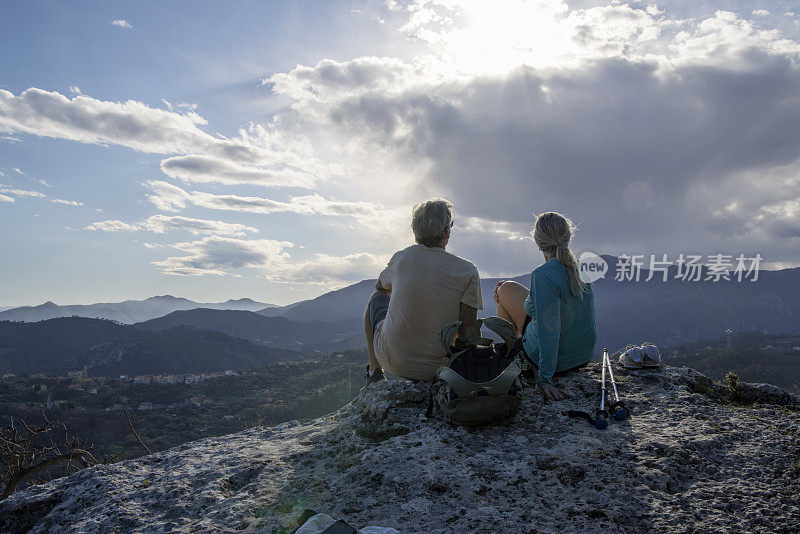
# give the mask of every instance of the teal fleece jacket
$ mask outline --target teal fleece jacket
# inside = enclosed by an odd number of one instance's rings
[[[591,284],[587,284],[587,289],[582,298],[572,295],[566,269],[555,257],[533,270],[530,291],[525,303],[525,310],[531,320],[525,330],[523,338],[524,347],[529,357],[538,364],[540,381],[544,384],[552,385],[552,378],[555,372],[565,371],[588,362],[593,357],[597,336],[594,307],[594,297]]]

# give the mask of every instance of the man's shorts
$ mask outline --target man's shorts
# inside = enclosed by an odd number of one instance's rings
[[[376,328],[379,322],[385,320],[389,306],[390,295],[380,293],[370,300],[368,307],[369,316],[373,334],[376,332]]]

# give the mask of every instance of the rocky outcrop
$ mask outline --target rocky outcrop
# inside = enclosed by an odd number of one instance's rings
[[[619,386],[634,415],[599,431],[582,420],[565,418],[566,409],[593,410],[598,394],[599,363],[565,377],[560,382],[571,398],[542,407],[539,396],[527,389],[519,414],[507,424],[473,430],[449,426],[438,418],[424,419],[428,385],[396,381],[373,384],[344,408],[326,417],[203,440],[140,459],[92,468],[44,485],[25,489],[0,504],[0,532],[129,532],[291,531],[293,521],[306,506],[358,525],[392,526],[402,532],[530,532],[580,531],[666,532],[795,532],[800,522],[800,415],[797,398],[768,386],[744,385],[735,403],[724,387],[689,369],[665,367],[654,372],[617,370]]]

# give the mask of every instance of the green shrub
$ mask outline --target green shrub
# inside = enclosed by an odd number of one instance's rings
[[[739,384],[739,376],[735,373],[730,371],[726,374],[724,382],[728,389],[728,393],[731,399],[732,400],[737,401],[741,400],[742,396],[742,392],[741,387]]]

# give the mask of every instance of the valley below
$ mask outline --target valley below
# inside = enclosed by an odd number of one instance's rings
[[[362,384],[364,352],[348,351],[320,360],[300,360],[274,363],[244,372],[208,373],[188,376],[188,382],[179,383],[174,375],[165,376],[143,375],[127,378],[29,375],[0,377],[0,426],[9,426],[13,418],[37,426],[45,419],[65,423],[71,437],[83,438],[95,457],[105,462],[135,458],[146,453],[131,429],[130,423],[151,452],[160,451],[203,438],[223,435],[253,427],[270,426],[294,419],[315,418],[340,408],[357,394]],[[76,465],[65,465],[45,472],[44,479],[61,476],[75,469]]]
[[[37,424],[46,419],[63,423],[72,437],[83,439],[101,463],[132,459],[147,453],[130,426],[151,452],[165,451],[196,440],[323,416],[348,404],[361,391],[366,357],[363,335],[363,307],[375,284],[371,279],[288,306],[267,305],[246,298],[205,306],[182,298],[164,297],[78,307],[46,305],[13,309],[0,313],[0,426],[7,427],[14,420]],[[605,345],[614,353],[629,343],[652,341],[660,345],[665,365],[694,368],[722,385],[731,372],[742,382],[772,384],[792,393],[800,393],[800,301],[795,282],[800,269],[766,272],[757,284],[637,284],[600,280],[595,285],[599,336],[597,359]],[[78,466],[69,464],[48,470],[25,483],[44,481],[73,472]],[[497,278],[482,280],[484,303],[483,317],[495,314],[490,295]],[[526,286],[528,276],[514,278]],[[80,313],[100,315],[85,318]]]

